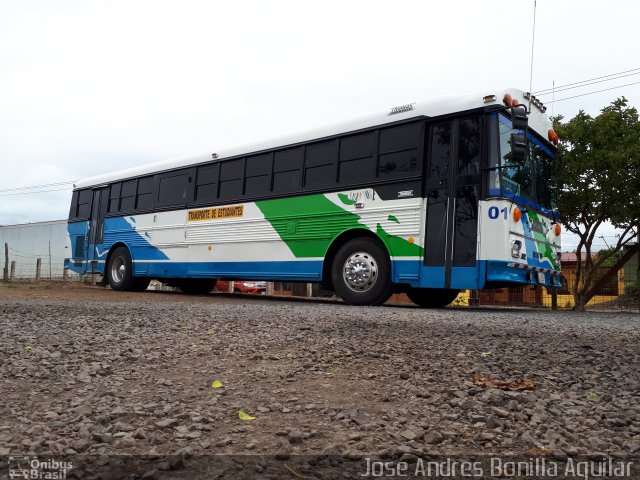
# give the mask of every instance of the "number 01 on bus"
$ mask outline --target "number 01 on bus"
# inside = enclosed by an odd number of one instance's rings
[[[77,272],[102,274],[113,290],[145,290],[152,277],[189,293],[208,293],[219,279],[233,279],[320,283],[338,294],[345,302],[356,305],[381,305],[395,292],[405,292],[411,300],[423,307],[443,307],[453,302],[460,290],[525,285],[549,287],[560,286],[560,226],[556,211],[553,173],[558,139],[541,103],[525,91],[508,89],[485,94],[447,97],[392,107],[380,113],[306,133],[255,144],[136,167],[79,181],[74,189],[68,226],[73,255],[67,266]]]

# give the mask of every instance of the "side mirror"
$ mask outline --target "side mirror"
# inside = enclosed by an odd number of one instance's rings
[[[511,107],[511,113],[512,127],[513,129],[526,131],[528,126],[528,122],[527,111],[526,106],[522,105]]]
[[[525,135],[512,133],[510,142],[511,146],[511,157],[510,161],[513,163],[524,163],[526,159],[527,149],[527,144]]]

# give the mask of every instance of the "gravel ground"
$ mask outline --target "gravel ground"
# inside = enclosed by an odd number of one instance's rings
[[[84,464],[77,460],[73,473],[80,479],[102,468],[105,479],[111,456],[138,454],[140,466],[112,478],[240,478],[224,472],[214,477],[197,467],[196,459],[215,454],[276,455],[279,460],[297,459],[296,455],[321,454],[352,460],[364,455],[409,460],[426,455],[549,455],[555,458],[606,454],[618,458],[640,456],[640,315],[449,308],[429,311],[411,307],[350,307],[339,304],[260,299],[223,295],[190,297],[175,293],[120,293],[97,287],[43,285],[0,286],[0,392],[0,455],[18,454],[87,456]],[[309,470],[309,463],[297,463],[279,474],[259,478],[330,478],[298,473]],[[512,382],[511,389],[492,388],[481,379]],[[240,420],[238,411],[245,412],[255,420]],[[218,389],[211,386],[216,379],[224,385]]]

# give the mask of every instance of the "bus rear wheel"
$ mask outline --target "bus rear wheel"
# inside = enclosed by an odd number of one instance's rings
[[[452,303],[459,293],[459,290],[453,289],[442,289],[420,288],[415,288],[411,287],[405,292],[411,301],[421,307],[428,308],[442,308]]]
[[[118,291],[145,291],[151,280],[145,277],[133,277],[132,260],[129,250],[125,247],[118,247],[111,255],[107,267],[107,282],[112,289]]]
[[[178,286],[183,293],[193,295],[198,295],[207,294],[214,290],[216,286],[217,280],[215,279],[192,279],[188,280],[184,280],[179,282]]]
[[[380,305],[388,300],[392,292],[392,285],[390,279],[390,263],[388,255],[382,246],[372,238],[355,238],[341,247],[334,258],[332,266],[332,281],[337,294],[347,303],[353,305]]]

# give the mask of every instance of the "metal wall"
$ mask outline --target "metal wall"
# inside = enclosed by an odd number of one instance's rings
[[[63,277],[64,260],[72,255],[68,236],[66,219],[46,222],[0,226],[0,271],[5,265],[5,242],[9,248],[9,262],[15,261],[15,279],[33,279],[36,275],[36,259],[41,258],[41,279],[58,278]]]

